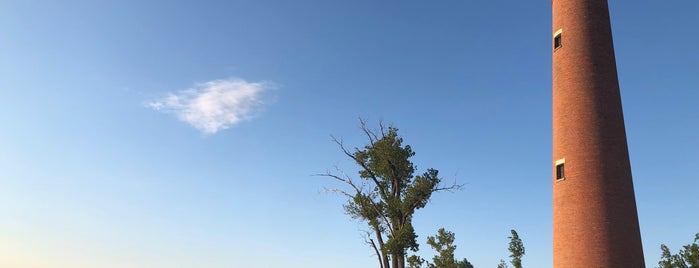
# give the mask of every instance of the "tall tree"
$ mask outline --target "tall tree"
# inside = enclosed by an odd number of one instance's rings
[[[694,243],[686,245],[676,254],[672,254],[667,246],[661,243],[661,260],[657,263],[659,264],[658,268],[699,268],[699,232],[695,236]]]
[[[380,268],[404,268],[406,264],[406,254],[408,250],[417,251],[419,247],[416,234],[412,224],[414,212],[426,206],[432,194],[437,191],[457,189],[461,187],[455,184],[448,187],[439,187],[441,180],[436,169],[427,169],[422,175],[414,175],[416,167],[409,159],[415,154],[409,145],[403,145],[403,138],[398,135],[398,129],[392,126],[385,127],[381,123],[378,131],[369,129],[364,120],[360,119],[360,125],[361,129],[368,139],[368,144],[361,148],[348,149],[342,141],[333,137],[333,141],[339,146],[342,152],[359,166],[358,181],[339,170],[335,173],[328,172],[320,175],[332,178],[347,185],[349,190],[337,189],[329,189],[347,196],[349,200],[344,206],[346,213],[356,219],[366,222],[372,234],[367,237],[367,243],[372,247],[378,258]]]
[[[456,260],[454,253],[457,245],[454,245],[455,235],[453,232],[447,231],[443,228],[440,228],[436,236],[429,236],[427,239],[427,244],[431,246],[437,253],[437,255],[433,257],[433,263],[428,264],[428,268],[473,268],[473,265],[465,258],[460,261]]]
[[[522,241],[519,237],[517,232],[512,228],[511,232],[510,240],[508,249],[510,252],[511,262],[514,268],[522,268],[522,258],[525,254],[525,249]]]

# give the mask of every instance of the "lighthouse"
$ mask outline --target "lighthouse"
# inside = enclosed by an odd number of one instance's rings
[[[553,159],[551,164],[553,189],[553,268],[640,268],[645,267],[621,101],[607,0],[552,0],[553,23],[552,36],[552,137]]]

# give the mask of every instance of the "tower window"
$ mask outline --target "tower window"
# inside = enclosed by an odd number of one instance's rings
[[[561,163],[556,165],[556,179],[559,180],[564,179],[565,177],[564,163]]]
[[[562,41],[561,34],[563,33],[559,32],[554,36],[554,50],[560,48],[562,45]]]
[[[564,166],[565,162],[565,158],[564,158],[557,160],[555,163],[555,174],[556,180],[564,180],[565,178],[565,168]]]

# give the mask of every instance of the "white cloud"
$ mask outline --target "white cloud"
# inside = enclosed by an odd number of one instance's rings
[[[213,134],[240,122],[251,118],[259,109],[263,103],[263,93],[272,88],[272,85],[266,82],[252,83],[236,78],[221,80],[215,80],[203,83],[197,84],[192,88],[174,93],[170,93],[164,98],[146,104],[152,109],[174,114],[181,120],[188,123],[199,130],[207,134]]]

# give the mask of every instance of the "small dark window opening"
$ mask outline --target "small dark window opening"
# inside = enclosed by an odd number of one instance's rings
[[[560,33],[554,37],[554,49],[557,49],[561,47],[562,45],[561,35]]]
[[[560,180],[565,178],[564,169],[564,164],[562,163],[557,165],[556,166],[556,179]]]

